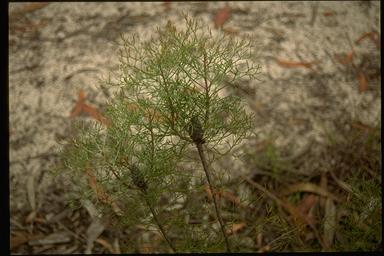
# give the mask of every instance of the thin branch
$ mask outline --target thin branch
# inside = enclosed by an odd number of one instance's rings
[[[158,218],[156,213],[149,201],[147,197],[148,197],[148,194],[146,190],[144,189],[140,189],[140,190],[142,193],[146,203],[151,212],[156,223],[161,233],[171,249],[174,253],[177,252],[177,251],[167,236],[165,231],[161,223]],[[117,179],[118,179],[126,186],[130,189],[133,188],[123,180],[121,178],[115,171],[113,168],[111,168],[112,172]]]
[[[145,201],[152,214],[154,219],[160,230],[164,238],[168,244],[171,248],[174,253],[178,252],[177,251],[167,236],[165,231],[160,221],[158,220],[157,215],[155,211],[151,205],[147,197],[147,196],[146,192],[142,191],[144,195]]]
[[[206,107],[205,105],[206,111],[204,121],[204,122],[205,127],[208,122],[208,119],[210,115],[210,99],[209,95],[211,84],[208,85],[207,77],[208,75],[207,57],[206,51],[204,51],[204,56],[203,54],[204,60],[204,72],[205,94],[205,101]]]
[[[207,160],[206,160],[202,145],[202,143],[195,143],[196,146],[198,150],[199,154],[206,176],[209,186],[209,187],[212,192],[215,191],[214,187],[211,180],[210,174],[208,170]],[[221,216],[220,209],[218,206],[217,199],[216,201],[216,196],[213,196],[213,200],[217,217],[220,224],[221,229],[223,236],[224,236],[227,249],[227,252],[231,252],[230,246],[227,235],[224,228],[224,223]]]

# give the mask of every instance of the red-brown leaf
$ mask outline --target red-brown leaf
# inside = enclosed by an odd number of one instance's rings
[[[232,224],[230,228],[226,231],[226,234],[229,235],[236,233],[242,229],[246,226],[246,223],[242,222],[243,223],[236,223]]]
[[[337,61],[344,65],[348,64],[348,63],[352,62],[353,58],[353,53],[354,55],[353,51],[352,51],[348,53],[344,58],[337,54],[335,54],[335,59],[336,57]]]
[[[230,15],[230,8],[227,6],[219,10],[216,14],[214,18],[214,22],[215,28],[223,27],[221,26],[229,19]]]
[[[358,76],[359,84],[359,91],[362,92],[366,91],[368,88],[368,83],[366,77],[363,72],[359,72]]]
[[[298,210],[303,214],[306,215],[311,208],[316,204],[318,200],[318,196],[317,196],[313,194],[306,194],[302,200],[299,204],[298,206]]]
[[[163,6],[165,11],[169,11],[171,8],[171,2],[169,1],[165,1],[164,3],[163,1]]]
[[[80,90],[79,92],[78,101],[76,103],[75,107],[71,110],[70,117],[74,117],[79,115],[82,111],[83,105],[85,101],[85,94],[84,90]]]
[[[80,90],[79,93],[78,100],[74,108],[71,110],[70,117],[75,117],[79,115],[81,114],[79,113],[85,113],[89,115],[93,118],[105,125],[107,126],[110,125],[110,120],[109,120],[102,115],[97,109],[85,103],[86,96],[84,90]]]
[[[377,31],[373,31],[371,32],[365,33],[361,36],[355,41],[356,44],[360,44],[361,41],[367,38],[371,39],[373,43],[375,43],[376,46],[379,50],[380,46],[379,33]]]
[[[334,11],[325,11],[324,13],[323,11],[323,16],[327,17],[332,16],[336,14]]]

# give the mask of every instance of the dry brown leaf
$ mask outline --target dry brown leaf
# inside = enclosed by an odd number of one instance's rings
[[[255,182],[251,179],[247,177],[243,176],[242,176],[244,180],[245,180],[252,185],[264,193],[270,198],[274,200],[275,202],[281,206],[291,215],[293,220],[293,224],[294,224],[301,229],[301,228],[305,227],[305,224],[308,224],[313,231],[320,243],[321,244],[323,244],[322,240],[320,236],[316,227],[304,216],[292,205],[286,201],[284,201],[279,198],[267,190],[267,189]]]
[[[351,125],[354,129],[358,129],[360,130],[372,132],[375,131],[375,127],[374,129],[372,126],[365,124],[360,121],[355,121],[351,123]]]
[[[36,202],[35,193],[36,193],[35,189],[35,185],[34,180],[35,176],[32,174],[28,177],[26,186],[27,192],[28,200],[30,204],[31,208],[33,211],[36,210]]]
[[[107,126],[111,125],[110,124],[110,121],[101,114],[97,109],[86,104],[83,104],[83,109],[82,107],[83,112],[87,113],[92,117],[101,123]]]
[[[85,254],[91,254],[94,245],[94,241],[100,236],[105,229],[105,225],[103,224],[99,218],[94,218],[92,222],[88,228],[86,232],[87,238],[87,244],[85,252]]]
[[[325,190],[319,186],[309,182],[301,182],[303,183],[298,183],[291,185],[290,184],[282,194],[284,196],[288,195],[295,192],[309,192],[313,193],[326,197],[328,197],[338,202],[341,202],[341,200],[337,197],[331,193],[326,190]]]
[[[227,229],[226,233],[227,235],[231,235],[235,233],[236,233],[242,229],[246,226],[246,223],[242,222],[243,223],[236,223],[232,224],[230,228],[228,229]]]
[[[71,110],[70,115],[70,117],[74,117],[79,115],[82,111],[82,107],[85,101],[85,94],[84,90],[80,90],[79,93],[78,97],[78,101],[76,103],[75,107]]]
[[[258,248],[261,248],[262,246],[263,239],[263,235],[261,232],[257,234],[256,241],[257,241],[256,244]]]
[[[358,74],[359,86],[359,92],[361,93],[367,90],[368,88],[368,83],[366,77],[363,72],[360,71]]]
[[[86,98],[84,90],[80,90],[79,93],[78,100],[74,108],[71,110],[70,115],[71,118],[75,117],[79,115],[83,112],[89,115],[93,118],[105,125],[109,126],[111,121],[106,118],[100,113],[99,113],[97,109],[93,107],[86,104],[85,101]]]
[[[269,252],[271,250],[271,246],[269,245],[267,245],[261,248],[256,252],[260,253]]]
[[[233,193],[225,191],[214,191],[213,195],[214,194],[215,194],[217,198],[223,198],[243,208],[247,208],[247,206],[243,205],[238,197],[233,194]],[[209,185],[206,185],[204,188],[207,194],[209,200],[212,200],[212,193],[209,187]]]
[[[284,60],[276,58],[277,63],[281,66],[287,68],[291,68],[304,67],[310,69],[312,69],[312,65],[318,63],[318,61],[306,62],[297,62]]]
[[[343,57],[338,54],[336,54],[334,55],[337,61],[341,63],[342,65],[346,65],[351,62],[352,62],[354,53],[352,50],[351,52],[347,53],[345,57]]]
[[[104,239],[100,238],[96,239],[95,242],[99,243],[101,245],[105,248],[111,253],[115,254],[116,252],[115,253],[114,249],[110,243]]]
[[[300,203],[299,203],[297,207],[300,212],[305,215],[306,215],[313,206],[317,203],[319,198],[316,195],[312,194],[305,194],[303,198]]]
[[[165,11],[169,11],[171,8],[171,2],[169,1],[165,1],[164,3],[163,1],[163,6]]]
[[[325,11],[324,13],[323,11],[323,16],[327,17],[332,16],[336,14],[336,12],[332,11]]]
[[[60,232],[53,233],[43,237],[44,238],[38,239],[34,239],[29,241],[28,243],[30,246],[51,245],[56,244],[67,243],[71,241],[71,235],[69,232],[65,231],[58,231]]]
[[[365,33],[361,36],[355,41],[356,44],[360,44],[362,40],[366,39],[367,38],[371,39],[371,41],[375,44],[378,49],[380,48],[380,40],[379,33],[377,31],[373,31],[371,32]]]
[[[25,223],[29,224],[34,222],[35,219],[37,214],[36,211],[33,210],[33,211],[29,213],[25,220]]]
[[[116,254],[121,254],[120,246],[119,243],[119,239],[116,237],[113,242],[113,249]]]
[[[230,192],[223,191],[219,193],[221,194],[220,195],[224,198],[233,203],[239,206],[243,207],[245,207],[241,204],[240,199]]]
[[[304,218],[305,218],[307,223],[311,223],[314,226],[316,221],[312,213],[311,209],[313,209],[318,202],[319,201],[319,197],[313,194],[306,194],[302,200],[297,207],[297,209],[303,217]]]
[[[148,243],[144,243],[139,246],[139,252],[142,253],[147,254],[156,252],[155,251],[155,246],[152,244]]]
[[[12,236],[11,234],[10,239],[10,248],[11,250],[16,248],[30,241],[31,240],[39,239],[45,236],[41,234],[39,235],[30,235],[26,233],[22,232],[16,232],[16,235]]]
[[[222,27],[225,22],[229,19],[230,15],[230,8],[227,6],[225,6],[225,7],[219,10],[216,14],[214,18],[214,22],[215,28],[217,28]]]
[[[24,13],[31,12],[41,9],[48,5],[49,3],[40,2],[37,2],[33,3],[27,4],[22,7],[17,9],[10,13],[10,15],[16,15]]]
[[[209,186],[210,185],[205,185],[204,188],[205,192],[206,191],[208,198],[208,200],[211,200],[209,201],[213,200],[213,195],[211,190]]]
[[[328,249],[332,247],[336,231],[336,224],[337,226],[336,218],[337,214],[336,211],[336,207],[332,199],[328,198],[327,199],[325,205],[324,225],[323,228],[323,240],[326,247],[325,249]]]

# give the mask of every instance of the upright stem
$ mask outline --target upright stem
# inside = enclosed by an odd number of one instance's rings
[[[147,205],[151,212],[155,221],[161,232],[164,238],[173,252],[177,252],[175,248],[168,238],[164,229],[160,221],[158,220],[157,215],[155,211],[149,201],[147,197],[148,195],[146,189],[140,189]],[[111,168],[112,172],[117,179],[121,180],[126,187],[130,189],[131,189],[131,186],[122,180],[120,176],[117,174],[113,168]]]
[[[214,187],[213,187],[207,163],[203,149],[202,144],[200,143],[195,143],[196,146],[198,150],[199,154],[206,176],[209,186],[211,192],[213,196],[213,200],[217,217],[218,220],[220,224],[221,230],[225,239],[226,246],[227,248],[227,252],[231,252],[230,246],[227,235],[224,228],[224,223],[221,216],[220,209],[217,202],[216,197],[214,194]]]
[[[158,226],[164,238],[168,244],[171,248],[174,253],[177,251],[171,242],[168,238],[164,229],[160,221],[158,220],[157,215],[155,211],[149,201],[146,194],[144,196],[146,203],[150,210],[156,223]]]

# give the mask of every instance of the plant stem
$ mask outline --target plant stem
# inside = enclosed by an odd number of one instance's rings
[[[155,221],[159,228],[164,238],[168,244],[171,248],[174,253],[176,253],[177,252],[175,248],[167,236],[165,231],[160,221],[158,220],[157,215],[155,211],[151,205],[148,199],[146,194],[144,194],[145,201],[151,212]]]
[[[227,252],[231,252],[230,246],[227,235],[224,228],[224,222],[223,222],[216,198],[214,194],[214,187],[213,187],[207,163],[203,149],[202,144],[203,143],[195,143],[196,147],[197,147],[202,164],[206,175],[210,190],[212,194],[214,204],[217,217],[218,220],[220,224],[221,230],[223,234],[225,241],[227,249]]]
[[[152,214],[156,223],[160,230],[160,231],[168,244],[171,248],[174,253],[176,253],[177,252],[175,248],[168,238],[164,229],[160,221],[158,220],[157,215],[155,211],[149,201],[147,197],[147,191],[144,189],[139,190],[141,191],[146,203]],[[121,177],[117,174],[113,168],[111,168],[112,172],[116,178],[123,182],[123,183],[127,188],[131,189],[132,187],[121,179]]]

